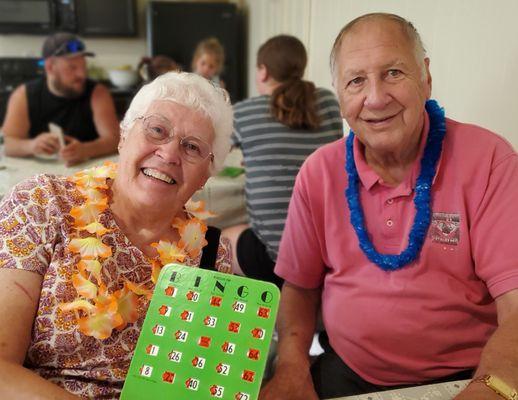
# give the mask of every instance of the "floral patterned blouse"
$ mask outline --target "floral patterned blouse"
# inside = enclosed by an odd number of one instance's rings
[[[115,329],[109,339],[101,340],[78,332],[73,312],[63,312],[58,306],[62,303],[73,301],[78,295],[70,280],[80,256],[65,250],[74,232],[73,219],[69,214],[71,208],[84,203],[74,184],[63,177],[48,175],[39,175],[17,185],[9,196],[0,203],[0,268],[22,269],[40,274],[43,279],[37,312],[32,330],[32,335],[25,361],[26,367],[78,396],[89,398],[118,398],[132,357],[149,302],[144,296],[140,297],[140,319],[135,323],[129,324],[121,331]],[[151,285],[151,267],[145,255],[131,243],[117,225],[109,208],[101,215],[101,223],[111,231],[103,236],[103,243],[112,247],[113,254],[103,262],[103,281],[107,282],[110,293],[122,288],[125,279],[138,284]],[[226,239],[221,239],[215,267],[221,272],[231,272],[230,245]],[[199,263],[201,255],[193,259],[186,258],[184,264],[195,266]]]

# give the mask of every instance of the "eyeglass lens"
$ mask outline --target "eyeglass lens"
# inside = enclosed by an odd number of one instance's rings
[[[144,131],[148,140],[153,143],[158,144],[164,144],[170,142],[174,137],[174,131],[168,120],[158,116],[152,115],[144,118],[143,123]],[[182,156],[187,160],[196,162],[204,160],[211,155],[211,150],[209,145],[200,139],[193,136],[189,136],[185,137],[181,137],[179,143]]]

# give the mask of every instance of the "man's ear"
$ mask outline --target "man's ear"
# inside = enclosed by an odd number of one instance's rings
[[[55,64],[55,60],[51,57],[50,57],[44,60],[44,68],[46,75],[53,73]]]
[[[428,100],[431,96],[432,86],[432,77],[431,75],[429,65],[430,67],[430,60],[427,56],[424,60],[425,66],[425,74],[426,72],[425,80],[427,87],[428,91],[427,96]]]

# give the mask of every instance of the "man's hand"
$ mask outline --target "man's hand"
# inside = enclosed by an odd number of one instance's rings
[[[60,148],[59,141],[57,137],[54,133],[48,132],[43,132],[34,138],[30,143],[31,152],[33,155],[42,154],[46,154],[50,155],[54,154],[58,152]]]
[[[319,400],[314,388],[310,372],[309,366],[305,367],[297,363],[291,363],[288,365],[278,365],[274,376],[261,391],[259,398],[261,400]]]
[[[491,389],[482,383],[471,383],[457,396],[453,400],[502,400],[502,397],[495,392]]]
[[[80,163],[88,159],[86,152],[85,144],[72,137],[65,135],[66,146],[62,148],[60,152],[60,156],[65,162],[67,166],[72,166]]]
[[[310,369],[309,351],[315,330],[317,310],[320,304],[321,288],[307,289],[292,284],[286,281],[283,286],[277,322],[277,329],[279,334],[278,355],[278,360],[274,377],[262,390],[260,396],[260,400],[319,400],[313,385]]]

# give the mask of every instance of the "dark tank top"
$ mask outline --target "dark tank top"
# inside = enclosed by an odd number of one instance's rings
[[[93,140],[99,137],[93,121],[93,114],[91,108],[91,97],[96,83],[90,80],[86,80],[84,93],[78,98],[72,99],[56,96],[49,91],[45,78],[40,78],[26,83],[26,88],[30,126],[29,137],[34,138],[40,133],[49,131],[48,124],[52,122],[60,126],[63,130],[65,134],[73,137],[83,142]]]

